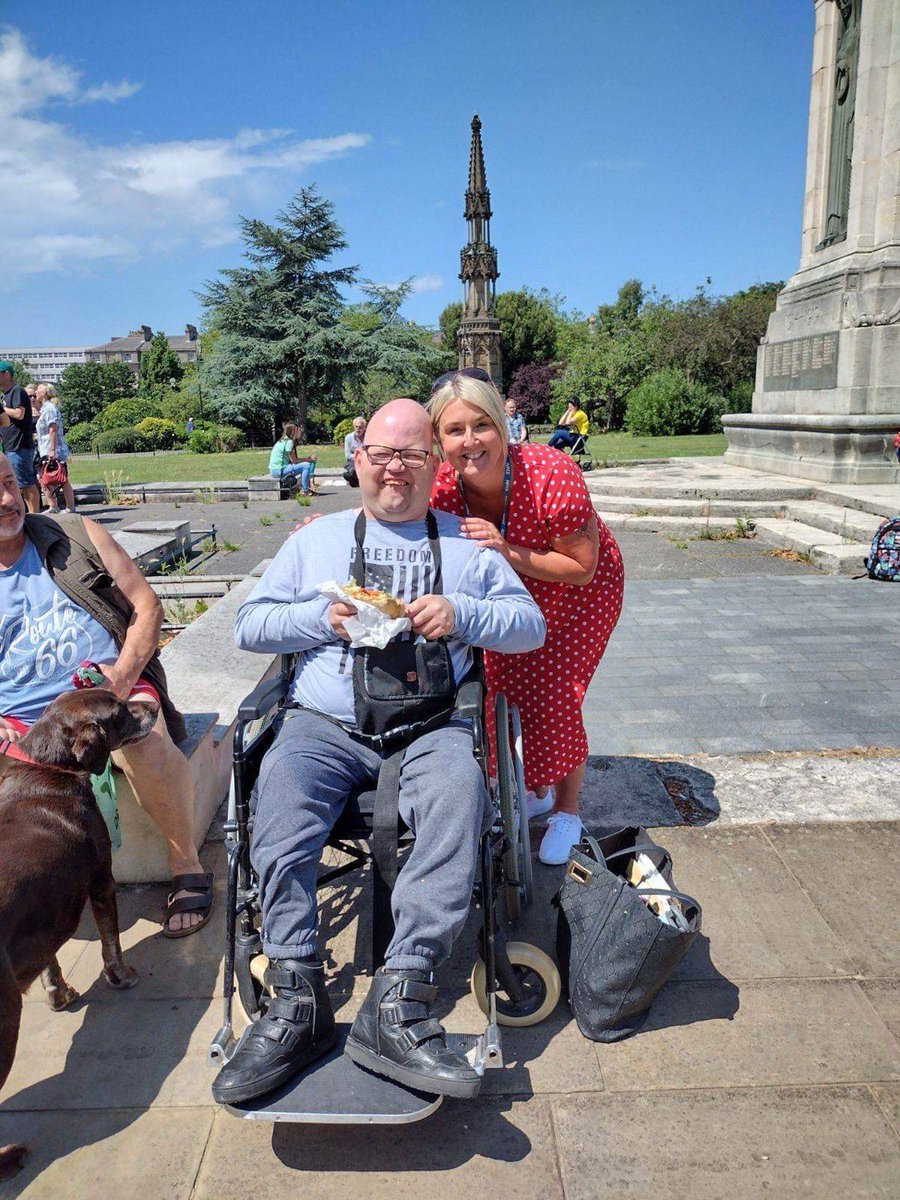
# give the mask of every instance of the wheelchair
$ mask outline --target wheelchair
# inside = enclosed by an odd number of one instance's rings
[[[560,996],[560,975],[551,958],[532,944],[507,940],[504,925],[516,926],[524,907],[532,903],[532,867],[522,760],[522,735],[518,712],[502,694],[496,697],[497,779],[488,779],[483,684],[477,651],[475,668],[457,691],[455,715],[473,721],[474,753],[494,800],[494,820],[481,841],[472,903],[482,913],[478,955],[469,984],[487,1024],[482,1034],[447,1034],[447,1045],[468,1059],[478,1072],[504,1066],[501,1027],[537,1024],[552,1012]],[[233,743],[233,781],[226,824],[227,877],[223,1023],[208,1051],[209,1065],[219,1068],[234,1053],[233,1004],[235,993],[248,1020],[262,1015],[270,997],[263,980],[268,961],[261,947],[258,883],[250,862],[251,796],[263,757],[276,736],[275,716],[285,707],[293,674],[294,656],[283,655],[278,675],[261,683],[240,705]],[[337,1047],[278,1090],[251,1101],[226,1106],[234,1115],[247,1119],[320,1124],[397,1124],[421,1120],[436,1110],[444,1097],[409,1088],[360,1068],[341,1052],[350,1025],[340,1023]],[[372,862],[371,842],[376,790],[352,792],[326,842],[316,888],[327,886]],[[393,930],[389,903],[378,902],[376,873],[373,869],[372,971],[381,964]],[[402,826],[401,848],[413,835]]]

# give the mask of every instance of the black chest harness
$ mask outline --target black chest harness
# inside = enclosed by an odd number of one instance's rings
[[[453,714],[457,687],[446,639],[427,641],[411,633],[392,639],[385,648],[363,647],[355,649],[353,665],[354,704],[357,729],[355,736],[380,752],[404,747],[423,734],[447,722]],[[426,528],[433,561],[432,594],[442,594],[442,558],[435,516],[429,509],[426,516]],[[358,585],[365,587],[364,541],[366,525],[365,512],[360,512],[354,528],[356,547],[352,568],[353,578]]]

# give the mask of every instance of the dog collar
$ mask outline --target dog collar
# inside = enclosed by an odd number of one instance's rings
[[[78,775],[91,774],[87,771],[82,771],[57,765],[39,762],[19,748],[14,741],[0,740],[0,754],[24,764],[72,775]]]

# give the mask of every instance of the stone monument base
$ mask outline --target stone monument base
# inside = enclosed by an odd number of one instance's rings
[[[900,415],[845,415],[754,413],[724,414],[722,421],[728,441],[725,462],[732,465],[822,482],[861,484],[900,483],[900,467],[893,449],[893,439],[900,430]]]

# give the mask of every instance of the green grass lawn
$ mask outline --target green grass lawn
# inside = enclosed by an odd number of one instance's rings
[[[74,484],[102,483],[114,474],[122,473],[122,483],[139,483],[234,480],[268,474],[269,450],[246,450],[232,453],[206,454],[159,452],[154,455],[137,455],[119,454],[73,458],[70,462],[70,474]],[[335,445],[316,447],[319,467],[343,467],[343,450]]]
[[[266,474],[269,452],[264,450],[248,450],[227,454],[206,454],[163,452],[152,455],[110,455],[73,458],[69,465],[74,484],[103,483],[115,473],[123,483],[139,483],[230,480]],[[623,433],[612,433],[589,437],[590,454],[598,462],[619,460],[722,455],[727,443],[723,434],[645,438]],[[331,445],[316,447],[319,467],[338,467],[343,465],[343,448]]]

